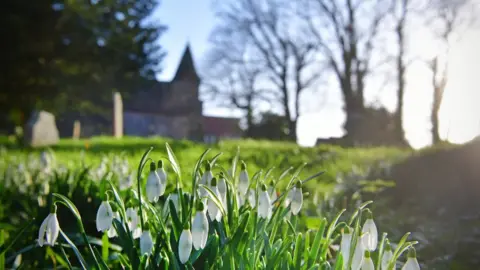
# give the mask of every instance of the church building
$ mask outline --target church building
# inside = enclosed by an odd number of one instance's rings
[[[190,48],[187,45],[175,75],[171,81],[167,82],[159,82],[149,89],[141,89],[124,102],[124,135],[131,136],[160,136],[169,137],[177,139],[188,139],[200,141],[212,142],[222,138],[239,138],[243,135],[239,125],[239,118],[228,118],[203,116],[202,109],[202,102],[199,98],[199,88],[201,80],[196,71]]]

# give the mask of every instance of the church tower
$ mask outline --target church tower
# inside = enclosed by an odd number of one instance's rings
[[[170,105],[173,106],[177,109],[181,109],[188,120],[188,138],[196,140],[203,140],[202,109],[202,103],[199,99],[199,92],[200,78],[197,73],[191,51],[190,46],[187,44],[174,77],[171,82],[171,99]]]

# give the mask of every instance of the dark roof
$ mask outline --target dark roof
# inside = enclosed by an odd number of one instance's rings
[[[162,113],[162,104],[167,97],[169,93],[170,89],[170,82],[157,82],[153,87],[146,89],[139,90],[138,92],[132,94],[130,100],[124,102],[124,109],[130,111],[139,111],[147,113]]]
[[[189,45],[187,45],[184,52],[181,60],[176,73],[173,80],[177,80],[185,78],[189,78],[199,81],[200,79],[196,71],[193,59]]]
[[[218,137],[242,137],[242,132],[239,126],[239,119],[237,118],[215,117],[205,116],[203,118],[203,130],[205,135],[214,135]]]

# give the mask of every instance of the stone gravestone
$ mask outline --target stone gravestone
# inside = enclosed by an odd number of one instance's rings
[[[54,115],[46,111],[37,111],[32,114],[25,127],[24,135],[24,139],[26,144],[33,147],[46,146],[57,144],[59,140],[59,133],[56,124]]]
[[[81,125],[80,121],[76,120],[77,121],[74,121],[73,129],[73,133],[72,138],[75,139],[79,139],[81,135]]]
[[[123,135],[123,104],[121,94],[117,92],[116,91],[113,95],[113,134],[115,138],[121,138]]]

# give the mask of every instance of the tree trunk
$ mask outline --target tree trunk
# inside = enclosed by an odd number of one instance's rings
[[[354,146],[361,142],[361,127],[365,110],[364,111],[364,106],[362,102],[362,98],[360,98],[356,95],[345,96],[345,105],[344,109],[346,114],[346,121],[344,125],[344,128],[346,132],[346,145],[350,146]]]
[[[247,113],[246,118],[247,122],[246,137],[251,138],[253,137],[253,125],[254,127],[253,120],[253,111],[251,106],[250,105],[248,109],[247,107]]]
[[[438,87],[434,87],[434,99],[432,107],[431,118],[432,130],[431,128],[432,144],[435,145],[441,142],[441,140],[439,132],[439,113],[441,102],[440,93],[444,92]]]
[[[403,26],[403,22],[400,22],[397,28],[397,36],[398,40],[399,50],[397,58],[397,81],[398,85],[397,94],[397,106],[395,114],[395,135],[399,143],[405,143],[405,136],[403,128],[403,110],[404,104],[405,80],[404,76],[405,70],[405,65],[403,59],[405,52],[404,43]]]
[[[289,135],[289,139],[294,142],[297,142],[297,121],[295,120],[290,120],[288,121]]]

